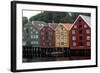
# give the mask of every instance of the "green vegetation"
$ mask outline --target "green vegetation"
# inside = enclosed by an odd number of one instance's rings
[[[49,11],[45,11],[43,12],[42,12],[36,15],[31,17],[29,20],[32,21],[43,21],[48,23],[52,22],[57,23],[61,23],[59,22],[64,23],[73,23],[78,16],[78,15],[82,14],[83,15],[91,16],[90,15],[89,13],[76,13],[62,12],[57,12]]]

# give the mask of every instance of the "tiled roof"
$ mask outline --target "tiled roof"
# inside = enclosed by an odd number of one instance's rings
[[[70,29],[72,25],[73,24],[67,23],[62,25],[68,30],[70,30]]]

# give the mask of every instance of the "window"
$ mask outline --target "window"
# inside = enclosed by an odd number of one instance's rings
[[[32,30],[33,28],[31,25],[30,29]]]
[[[64,34],[62,31],[61,33],[62,37]]]
[[[76,40],[76,36],[74,36],[73,35],[72,40]]]
[[[33,35],[31,35],[31,39],[35,38],[33,36]]]
[[[49,46],[51,46],[51,43],[49,43]]]
[[[24,40],[22,44],[24,47],[26,44],[26,42]]]
[[[74,25],[74,28],[77,28],[77,25]]]
[[[61,42],[61,45],[64,45],[64,42]]]
[[[34,43],[32,40],[31,44],[38,44],[38,41],[34,41]]]
[[[33,40],[31,43],[32,44],[34,44]]]
[[[38,31],[34,32],[37,34],[38,34]]]
[[[79,40],[82,40],[83,39],[82,36],[79,36]]]
[[[31,30],[31,35],[33,33]]]
[[[86,33],[89,34],[90,32],[89,28],[88,30],[87,28]]]
[[[76,46],[76,42],[73,42],[73,46]]]
[[[38,35],[36,35],[35,38],[38,38]]]
[[[33,33],[35,30],[36,29],[33,29]]]
[[[61,29],[62,31],[63,29],[63,25],[60,25]]]
[[[29,33],[29,31],[30,30],[26,29],[26,33]]]
[[[79,29],[82,28],[82,25],[79,25]]]
[[[90,40],[90,36],[87,36],[86,39],[89,40]]]
[[[83,43],[81,42],[78,43],[80,44],[78,45],[83,46]]]
[[[81,20],[78,21],[81,22]]]
[[[90,46],[90,42],[87,42],[87,46]]]
[[[82,30],[79,30],[79,34],[82,34]]]
[[[38,41],[33,42],[36,44],[38,44]]]
[[[38,35],[35,35],[30,38],[32,38],[37,39],[38,37]]]
[[[26,30],[26,27],[24,27],[24,30]]]
[[[45,43],[42,44],[45,45]]]
[[[75,34],[75,30],[72,30],[72,34]]]
[[[87,28],[87,25],[85,23],[84,28]]]

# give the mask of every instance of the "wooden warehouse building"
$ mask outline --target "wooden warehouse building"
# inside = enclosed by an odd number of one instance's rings
[[[89,16],[79,15],[75,21],[74,22],[70,30],[70,48],[72,51],[75,50],[79,51],[81,55],[82,54],[86,54],[86,51],[88,55],[90,55],[91,43],[91,26],[90,28],[91,22],[90,24],[91,20]],[[75,54],[75,51],[74,52]]]

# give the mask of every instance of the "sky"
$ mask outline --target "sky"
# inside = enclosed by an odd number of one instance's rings
[[[41,13],[41,11],[30,11],[26,10],[28,11],[24,10],[23,12],[23,16],[27,17],[28,19],[33,16],[39,14],[37,13]]]

